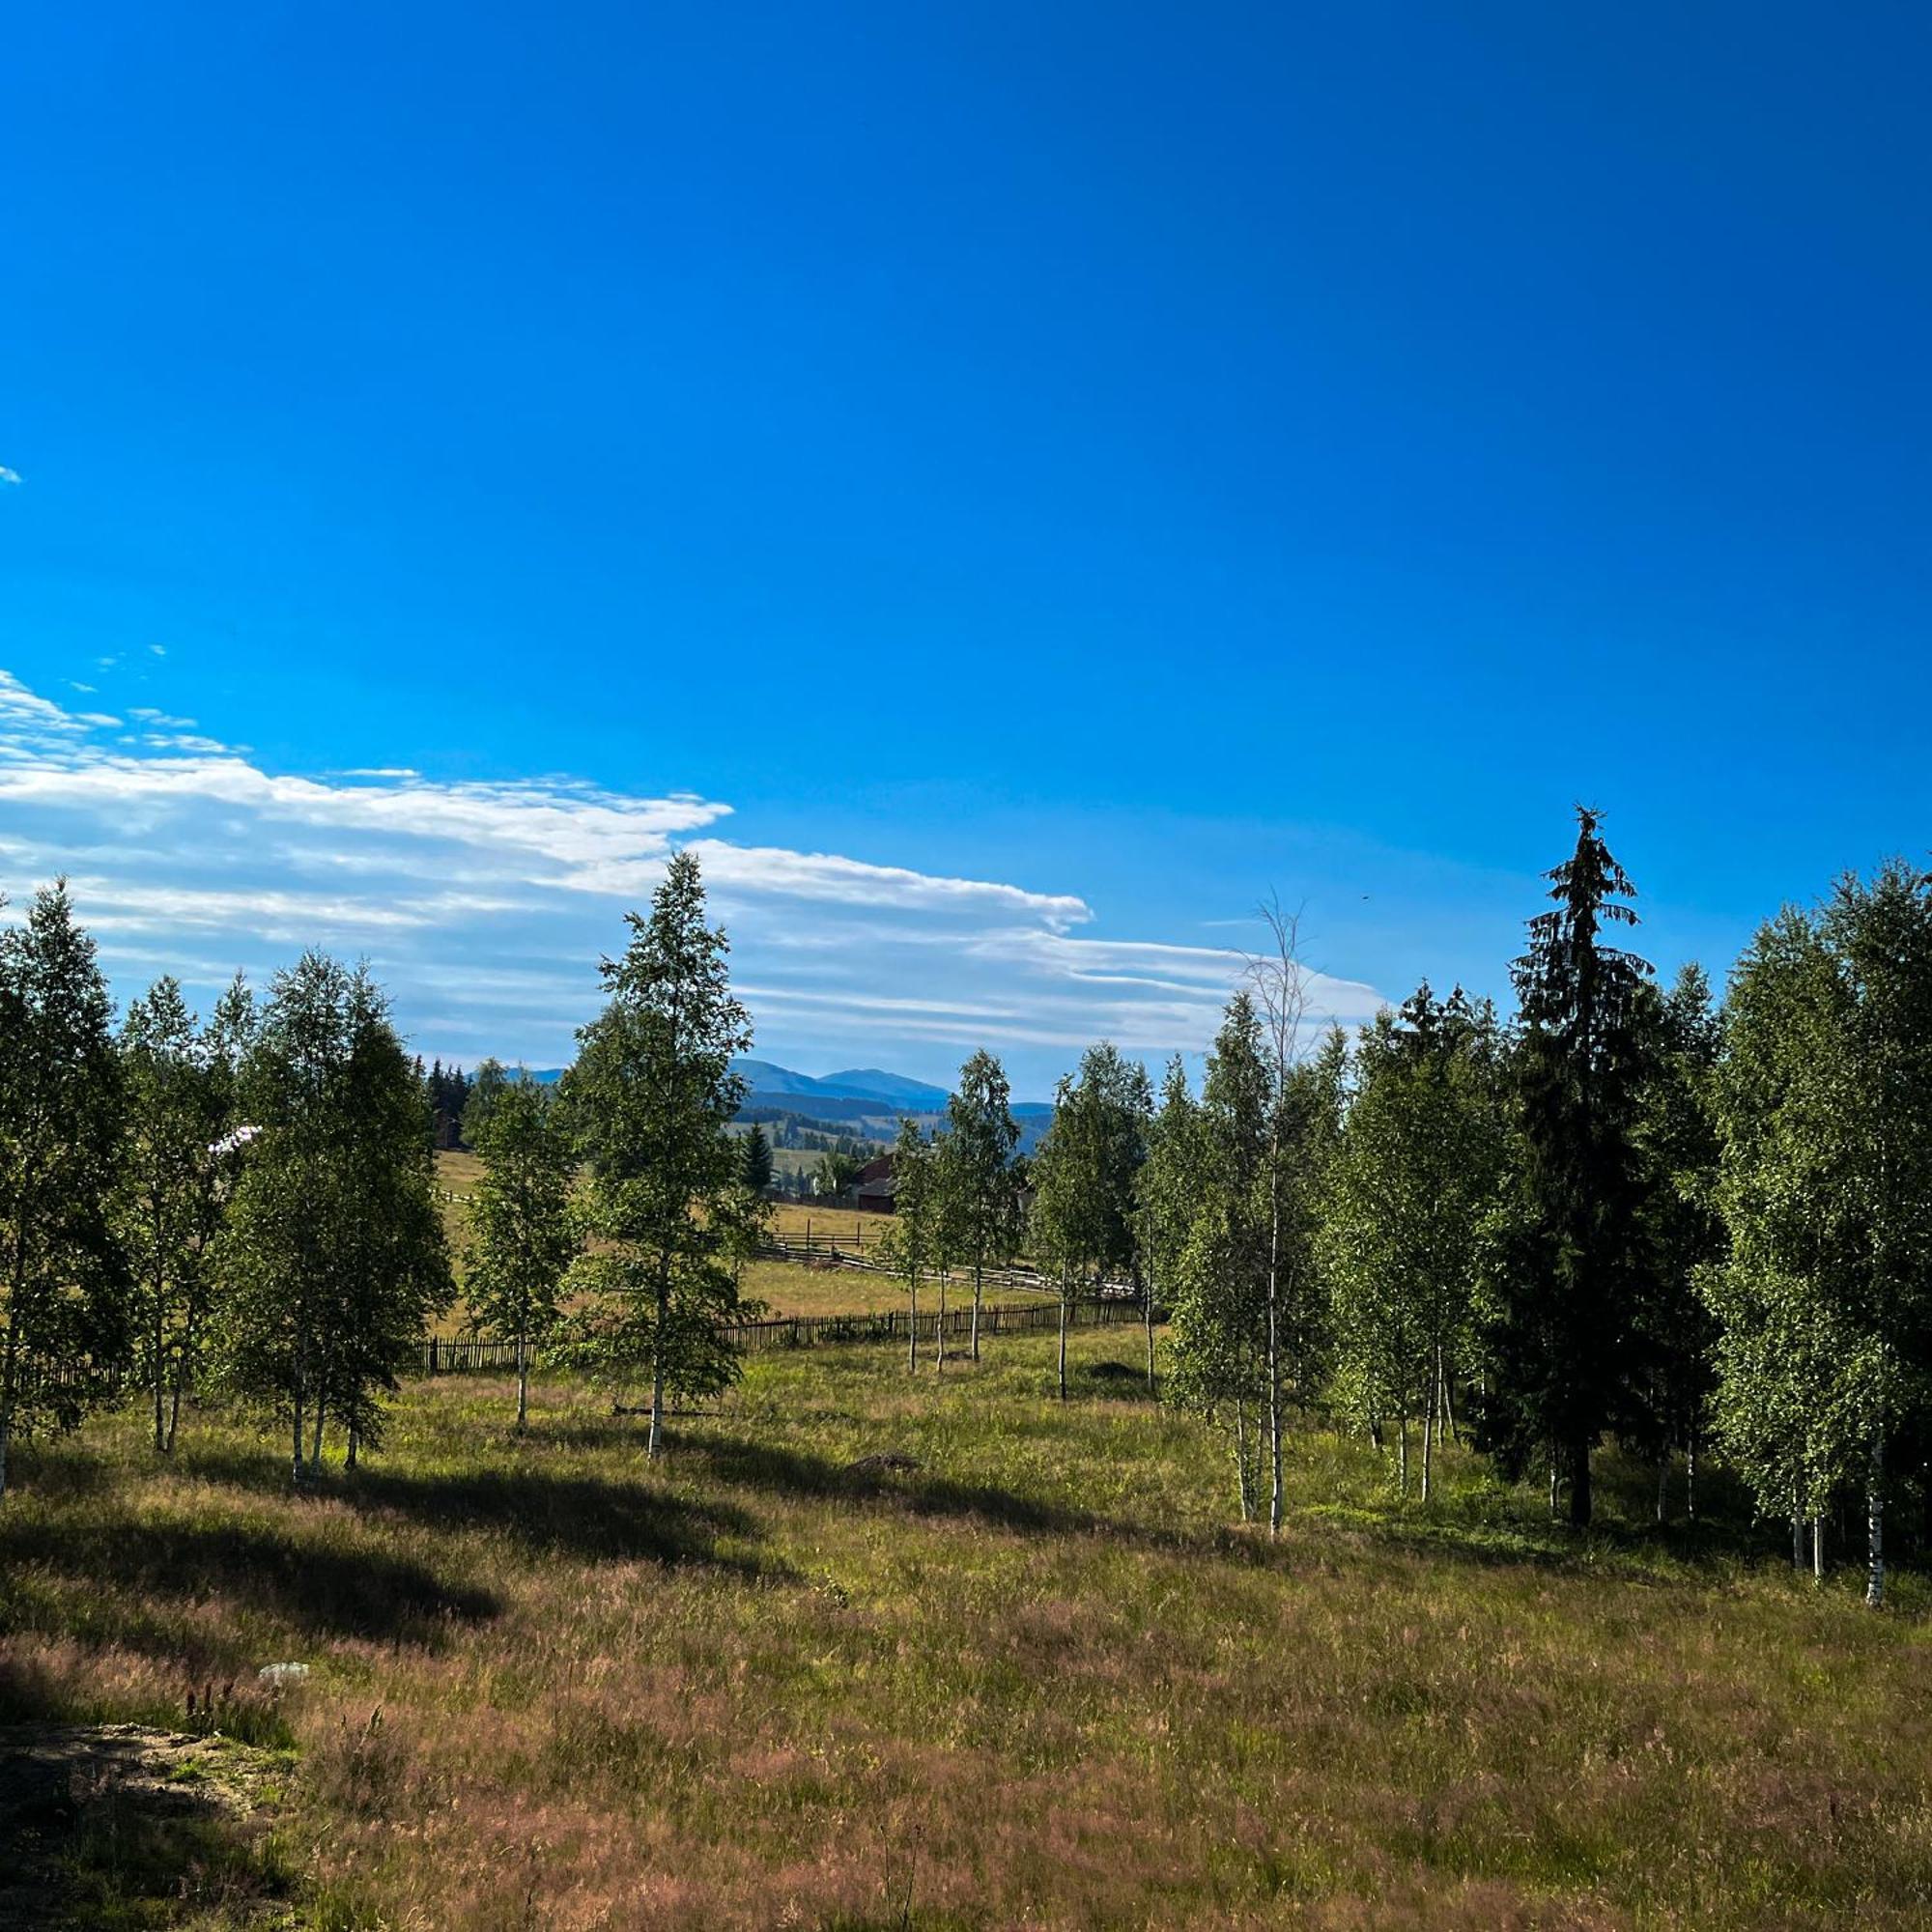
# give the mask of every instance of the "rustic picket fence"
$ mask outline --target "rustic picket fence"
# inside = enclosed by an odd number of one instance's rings
[[[910,1346],[915,1328],[919,1341],[936,1343],[942,1327],[937,1309],[920,1313],[915,1323],[909,1310],[772,1318],[722,1324],[720,1334],[743,1351],[864,1343]],[[420,1372],[431,1375],[514,1371],[516,1344],[490,1337],[429,1338],[421,1347]],[[1060,1317],[1058,1301],[1021,1305],[997,1305],[981,1309],[980,1327],[981,1337],[1057,1329]],[[1074,1302],[1069,1311],[1069,1325],[1079,1327],[1124,1325],[1143,1321],[1146,1314],[1138,1302],[1114,1298]],[[949,1308],[943,1320],[947,1339],[970,1337],[973,1314],[969,1306]],[[1164,1320],[1164,1311],[1155,1307],[1155,1321]]]

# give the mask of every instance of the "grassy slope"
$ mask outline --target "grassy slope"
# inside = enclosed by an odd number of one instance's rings
[[[1203,1431],[1087,1377],[1066,1409],[1048,1399],[1051,1339],[1009,1341],[980,1368],[910,1381],[886,1350],[842,1350],[758,1360],[720,1418],[686,1424],[661,1471],[642,1464],[636,1429],[583,1390],[547,1384],[530,1438],[513,1436],[504,1384],[452,1381],[410,1390],[384,1453],[304,1502],[286,1496],[271,1443],[198,1418],[172,1471],[154,1470],[131,1418],[21,1458],[23,1488],[0,1508],[0,1694],[22,1713],[167,1718],[191,1684],[296,1657],[316,1672],[286,1712],[304,1768],[279,1854],[321,1888],[309,1923],[445,1926],[1609,1926],[1919,1925],[1932,1906],[1932,1676],[1920,1583],[1901,1577],[1897,1611],[1863,1613],[1848,1581],[1818,1592],[1707,1537],[1625,1529],[1577,1545],[1460,1462],[1434,1515],[1392,1510],[1369,1453],[1314,1434],[1293,1445],[1292,1524],[1278,1548],[1228,1525],[1224,1461]],[[917,1475],[843,1476],[849,1460],[890,1448],[921,1458]],[[1077,1334],[1079,1361],[1133,1360],[1132,1332]],[[1611,1475],[1605,1502],[1642,1516],[1650,1481]]]

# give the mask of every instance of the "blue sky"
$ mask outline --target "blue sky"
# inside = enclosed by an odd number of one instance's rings
[[[1651,955],[1724,964],[1762,915],[1926,838],[1932,211],[1924,111],[1932,23],[1917,9],[1427,7],[298,7],[33,9],[11,21],[0,100],[13,186],[1,209],[0,503],[0,869],[12,895],[64,866],[124,990],[164,966],[201,983],[316,942],[373,958],[424,1050],[556,1060],[594,999],[591,964],[673,842],[701,840],[768,1055],[814,1069],[865,1062],[941,1078],[983,1039],[1035,1094],[1096,1032],[1150,1053],[1203,1043],[1261,893],[1306,903],[1311,954],[1349,1017],[1428,975],[1497,992],[1574,799],[1593,801],[1643,893]]]

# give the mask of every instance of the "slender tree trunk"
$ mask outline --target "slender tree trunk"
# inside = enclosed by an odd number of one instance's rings
[[[655,1462],[661,1455],[665,1400],[664,1335],[668,1322],[669,1294],[668,1281],[660,1283],[657,1294],[657,1328],[653,1341],[652,1363],[653,1378],[647,1444],[647,1460]]]
[[[1400,1415],[1398,1435],[1399,1492],[1401,1499],[1406,1500],[1409,1480],[1408,1467],[1408,1419],[1406,1410]]]
[[[185,1320],[180,1350],[176,1359],[166,1434],[166,1453],[171,1454],[178,1433],[179,1421],[196,1338],[194,1318],[191,1311]]]
[[[345,1467],[352,1471],[357,1467],[359,1445],[359,1431],[353,1423],[348,1429],[345,1462]]]
[[[13,1433],[18,1378],[20,1270],[16,1270],[14,1293],[11,1304],[4,1354],[4,1362],[0,1362],[0,1500],[6,1495],[8,1473],[8,1456]]]
[[[1250,1475],[1250,1465],[1247,1441],[1245,1405],[1237,1401],[1236,1405],[1236,1457],[1237,1471],[1237,1483],[1241,1520],[1244,1523],[1253,1521],[1254,1506]]]
[[[1058,1387],[1059,1399],[1064,1403],[1067,1396],[1066,1361],[1067,1355],[1067,1335],[1069,1309],[1069,1296],[1063,1283],[1063,1293],[1061,1298],[1058,1342]]]
[[[155,1300],[152,1341],[153,1352],[153,1403],[154,1445],[157,1454],[166,1454],[168,1444],[164,1417],[167,1376],[164,1345],[162,1277],[157,1268],[153,1287]]]
[[[319,1394],[314,1406],[314,1422],[309,1458],[309,1468],[312,1473],[320,1471],[326,1426],[326,1403]]]
[[[527,1425],[527,1401],[528,1376],[526,1332],[520,1328],[517,1340],[518,1401],[516,1422],[516,1429],[519,1434],[526,1433]]]
[[[292,1481],[299,1488],[304,1476],[304,1411],[302,1391],[298,1382],[293,1397]]]
[[[982,1299],[983,1259],[976,1256],[974,1273],[974,1292],[971,1327],[970,1350],[971,1358],[976,1364],[980,1359],[980,1330]]]
[[[1804,1547],[1804,1521],[1795,1497],[1791,1520],[1792,1529],[1792,1565],[1795,1570],[1803,1570],[1805,1561]]]
[[[936,1372],[943,1373],[945,1362],[948,1273],[946,1268],[942,1267],[939,1274],[939,1293],[936,1354]]]
[[[1552,1521],[1556,1519],[1559,1486],[1556,1446],[1552,1441],[1548,1453],[1548,1515]]]
[[[1425,1409],[1422,1442],[1421,1502],[1426,1506],[1432,1498],[1432,1452],[1437,1395],[1437,1387],[1433,1379],[1429,1397]]]
[[[1151,1268],[1144,1290],[1145,1299],[1144,1304],[1148,1386],[1151,1399],[1157,1396],[1155,1362],[1154,1307],[1154,1288]]]
[[[1571,1476],[1570,1521],[1574,1527],[1581,1528],[1589,1526],[1592,1518],[1593,1495],[1590,1448],[1586,1439],[1579,1438],[1571,1448]]]
[[[1660,1460],[1655,1511],[1655,1521],[1660,1525],[1665,1524],[1667,1518],[1667,1481],[1670,1464],[1669,1451],[1666,1446]]]
[[[1460,1446],[1460,1433],[1454,1402],[1454,1377],[1439,1349],[1437,1358],[1443,1415],[1450,1440]]]
[[[908,1374],[917,1374],[917,1355],[918,1270],[916,1264],[909,1273],[909,1313]]]
[[[1278,1536],[1283,1520],[1280,1362],[1278,1305],[1280,1226],[1280,1146],[1277,1126],[1270,1163],[1270,1241],[1267,1282],[1266,1349],[1267,1438],[1271,1468],[1269,1509],[1269,1536]]]
[[[1826,1574],[1825,1551],[1825,1519],[1822,1512],[1814,1515],[1811,1520],[1812,1572],[1814,1583],[1822,1583]]]
[[[1697,1437],[1694,1430],[1690,1433],[1687,1442],[1686,1486],[1687,1519],[1694,1522],[1696,1516]]]
[[[1868,1545],[1868,1577],[1865,1600],[1867,1605],[1876,1608],[1883,1605],[1885,1577],[1884,1549],[1885,1471],[1885,1437],[1882,1424],[1874,1430],[1871,1443],[1867,1512]]]

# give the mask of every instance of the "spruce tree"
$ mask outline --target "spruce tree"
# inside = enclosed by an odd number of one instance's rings
[[[737,1279],[728,1255],[728,1198],[737,1179],[738,1156],[728,1130],[745,1093],[730,1062],[753,1043],[748,1016],[728,988],[725,934],[706,924],[704,894],[696,856],[679,852],[670,861],[648,916],[628,915],[632,940],[621,959],[602,962],[606,1008],[579,1034],[580,1056],[567,1081],[568,1097],[589,1165],[585,1221],[603,1245],[577,1263],[572,1278],[598,1302],[583,1334],[584,1353],[605,1374],[621,1379],[648,1370],[651,1380],[649,1455],[660,1454],[667,1396],[713,1394],[729,1385],[739,1372],[736,1354],[718,1328],[737,1306]]]
[[[1513,1475],[1548,1453],[1552,1474],[1568,1478],[1571,1521],[1585,1526],[1592,1515],[1591,1454],[1630,1401],[1634,1322],[1644,1277],[1645,1166],[1637,1141],[1640,1096],[1649,1068],[1640,1003],[1652,969],[1644,960],[1608,943],[1606,928],[1636,925],[1633,887],[1601,837],[1599,813],[1580,808],[1574,855],[1548,874],[1553,908],[1530,921],[1528,952],[1512,968],[1520,1004],[1520,1036],[1515,1059],[1517,1171],[1488,1256],[1485,1336],[1489,1384],[1477,1416],[1477,1440]]]
[[[110,1031],[111,1006],[91,938],[76,924],[64,879],[33,896],[24,923],[0,932],[0,1497],[5,1495],[11,1443],[43,1429],[67,1430],[117,1392],[129,1340],[128,1271],[109,1215],[119,1181],[123,1127],[120,1069]]]
[[[762,1125],[754,1122],[739,1143],[740,1178],[743,1186],[754,1194],[761,1194],[772,1185],[774,1167],[772,1147]]]

